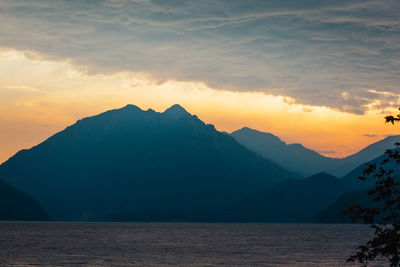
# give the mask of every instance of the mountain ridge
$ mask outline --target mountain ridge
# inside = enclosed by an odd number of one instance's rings
[[[258,188],[263,188],[289,178],[302,178],[298,174],[287,171],[274,162],[267,160],[236,142],[233,138],[215,130],[214,126],[206,124],[195,116],[184,111],[178,105],[161,113],[150,110],[145,111],[133,105],[128,105],[120,109],[110,110],[97,115],[79,120],[31,149],[20,151],[0,166],[0,176],[13,186],[35,197],[55,220],[102,220],[113,213],[145,214],[150,211],[180,210],[183,217],[198,218],[198,213],[211,220],[216,218],[221,210],[228,206],[241,196]]]
[[[280,164],[285,168],[302,174],[308,176],[320,172],[326,172],[339,177],[342,177],[352,170],[360,165],[377,157],[383,154],[386,149],[393,148],[396,141],[400,143],[400,135],[394,136],[389,136],[377,142],[371,144],[357,152],[345,158],[332,158],[324,156],[315,151],[307,148],[300,144],[287,144],[278,137],[270,133],[267,133],[252,129],[248,127],[244,127],[229,134],[234,137],[237,141],[251,150],[267,158]]]

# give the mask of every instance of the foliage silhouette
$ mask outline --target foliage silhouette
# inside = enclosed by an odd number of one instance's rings
[[[396,149],[390,149],[385,152],[387,156],[378,166],[375,162],[364,169],[364,175],[358,178],[361,180],[366,180],[371,179],[375,181],[375,185],[367,194],[373,197],[373,201],[377,204],[367,208],[363,208],[359,205],[353,205],[345,211],[350,217],[353,222],[360,219],[371,226],[374,230],[374,237],[358,248],[358,252],[347,259],[347,262],[358,262],[366,266],[378,256],[383,257],[388,259],[391,267],[396,267],[400,266],[400,187],[399,178],[395,175],[393,170],[385,170],[382,166],[390,162],[394,162],[400,165],[400,155],[399,151],[400,143],[395,143]],[[385,117],[386,123],[389,122],[393,124],[400,121],[400,114],[395,117],[390,115]]]

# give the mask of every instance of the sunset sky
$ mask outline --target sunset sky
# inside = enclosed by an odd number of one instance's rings
[[[384,123],[384,116],[395,112],[400,103],[400,0],[317,0],[259,1],[255,0],[197,1],[171,0],[14,0],[0,0],[0,164],[21,149],[33,146],[81,118],[130,104],[136,105],[143,109],[151,108],[161,112],[173,104],[178,103],[207,123],[214,124],[218,130],[230,132],[246,126],[275,134],[288,143],[299,143],[327,156],[342,157],[356,152],[365,146],[389,135],[400,134],[400,128]]]

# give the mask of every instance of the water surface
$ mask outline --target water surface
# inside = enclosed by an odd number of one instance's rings
[[[0,222],[0,261],[2,266],[69,266],[73,265],[86,266],[273,266],[294,266],[298,267],[319,266],[352,266],[344,263],[347,256],[359,245],[371,235],[371,230],[363,225],[307,224],[261,224],[163,223],[93,223],[61,222]]]

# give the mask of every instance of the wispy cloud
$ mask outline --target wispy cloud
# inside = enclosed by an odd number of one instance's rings
[[[217,89],[241,91],[259,91],[271,94],[288,96],[303,104],[323,105],[344,111],[360,114],[371,108],[382,108],[399,105],[400,63],[400,2],[393,0],[342,0],[330,1],[308,0],[241,1],[237,0],[203,1],[167,0],[48,1],[44,0],[19,1],[3,0],[0,6],[0,45],[17,49],[34,51],[51,59],[68,59],[73,63],[85,66],[90,73],[109,73],[121,71],[148,72],[161,81],[169,79],[202,81]]]
[[[38,92],[39,92],[39,89],[29,86],[25,85],[13,85],[11,86],[5,86],[4,89],[19,91]]]
[[[390,136],[390,135],[375,134],[365,134],[362,136],[370,138],[384,138]]]

